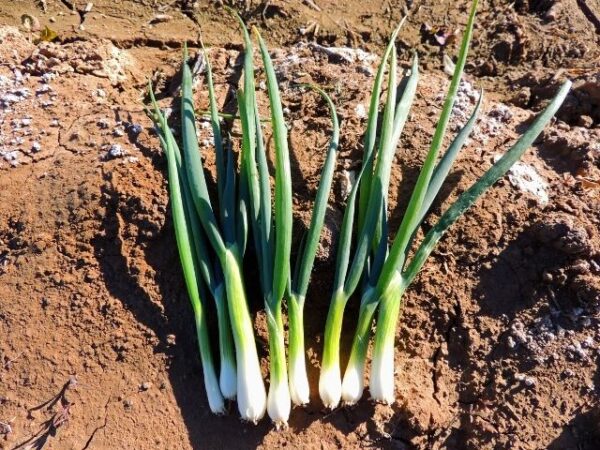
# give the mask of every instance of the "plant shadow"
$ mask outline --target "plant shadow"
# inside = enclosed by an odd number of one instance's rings
[[[257,447],[271,428],[265,419],[256,426],[240,422],[235,405],[231,405],[229,414],[222,417],[214,416],[209,410],[204,389],[201,366],[198,354],[192,312],[186,293],[179,266],[174,234],[170,220],[158,233],[155,239],[143,244],[146,261],[156,272],[155,281],[162,300],[162,309],[140,283],[136,268],[130,266],[122,235],[121,216],[126,220],[135,222],[136,215],[135,206],[131,209],[124,209],[120,203],[119,192],[108,184],[103,188],[102,197],[106,211],[101,234],[93,240],[95,254],[108,290],[116,298],[133,314],[138,321],[154,331],[158,339],[155,352],[166,354],[169,360],[168,373],[170,383],[188,432],[191,446],[196,449],[212,448],[217,449],[243,448],[252,449]],[[211,335],[215,344],[216,332],[213,328]],[[173,345],[171,336],[175,336],[177,344]]]
[[[548,450],[595,450],[600,448],[600,407],[597,405],[586,411],[579,411],[575,416],[564,428],[561,434],[548,446]]]

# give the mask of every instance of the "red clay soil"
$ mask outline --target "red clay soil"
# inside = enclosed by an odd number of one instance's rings
[[[384,448],[389,449],[600,449],[600,85],[598,36],[594,18],[600,17],[600,5],[594,1],[517,1],[513,8],[487,1],[481,6],[472,52],[450,127],[454,130],[467,119],[482,86],[487,91],[482,116],[422,229],[425,233],[444,209],[506,150],[566,76],[575,81],[574,89],[558,115],[518,166],[479,201],[448,233],[408,292],[397,336],[396,368],[397,402],[391,406],[377,405],[365,397],[356,407],[324,411],[316,393],[324,323],[328,307],[337,236],[349,178],[360,165],[367,102],[375,63],[370,53],[330,51],[322,47],[349,46],[377,53],[405,7],[412,14],[400,38],[401,66],[406,67],[412,46],[420,53],[422,73],[419,90],[394,163],[390,193],[391,229],[395,231],[423,160],[449,79],[443,72],[442,54],[456,54],[455,34],[465,23],[467,5],[442,2],[268,2],[266,8],[250,1],[244,17],[265,30],[278,70],[290,133],[294,190],[295,248],[310,216],[330,128],[327,109],[319,98],[294,86],[300,82],[317,82],[331,92],[342,119],[341,150],[323,238],[307,302],[306,334],[312,398],[309,407],[292,411],[288,431],[276,432],[266,418],[256,426],[240,422],[235,403],[226,417],[212,416],[207,406],[190,308],[181,275],[168,202],[165,159],[142,105],[147,78],[154,78],[162,106],[173,106],[173,124],[177,123],[176,87],[181,43],[186,38],[195,50],[195,37],[201,25],[215,71],[218,98],[223,110],[234,112],[234,91],[240,77],[239,38],[235,25],[215,3],[174,2],[170,7],[154,7],[141,2],[96,2],[86,14],[84,2],[49,1],[0,4],[0,167],[0,448],[109,449]],[[264,376],[268,367],[265,319],[260,299],[249,286]],[[38,32],[23,30],[19,17],[26,12],[58,32],[58,42],[33,44]],[[358,298],[349,303],[342,345],[344,365],[356,317]],[[213,170],[210,136],[200,120],[200,143]],[[196,85],[198,108],[208,107],[203,75]],[[261,114],[267,114],[265,92],[260,90]]]

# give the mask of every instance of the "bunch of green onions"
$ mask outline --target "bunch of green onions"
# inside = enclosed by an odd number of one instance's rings
[[[209,406],[214,413],[225,413],[225,400],[236,400],[242,419],[256,423],[267,412],[277,427],[287,425],[292,403],[303,406],[310,400],[304,343],[304,303],[325,216],[337,158],[340,129],[335,107],[327,94],[318,87],[308,85],[325,99],[331,113],[332,129],[310,225],[298,251],[294,268],[291,263],[292,231],[292,190],[288,138],[278,84],[271,59],[261,35],[255,30],[267,85],[274,152],[274,192],[272,196],[264,133],[257,103],[252,38],[240,17],[234,13],[240,24],[245,44],[242,86],[236,94],[242,133],[240,157],[224,142],[210,64],[205,56],[216,171],[216,201],[210,197],[196,133],[191,74],[186,47],[181,73],[181,149],[149,86],[153,109],[150,113],[167,158],[170,199],[174,226],[186,287],[193,308]],[[456,157],[474,127],[482,101],[481,95],[472,115],[437,162],[463,71],[474,24],[478,0],[474,0],[450,86],[426,159],[392,245],[388,247],[387,202],[392,161],[415,95],[419,76],[417,55],[398,87],[395,40],[402,23],[394,30],[375,78],[371,96],[362,168],[349,195],[339,236],[333,294],[326,324],[319,392],[325,407],[335,408],[341,400],[350,405],[361,399],[364,387],[364,371],[372,323],[377,312],[377,324],[371,376],[371,394],[374,399],[388,403],[394,400],[394,336],[404,293],[446,230],[521,157],[555,113],[571,87],[568,80],[545,110],[536,119],[514,146],[449,207],[413,252],[413,244],[419,228],[434,201]],[[262,377],[242,266],[249,247],[254,250],[267,320],[269,348],[269,389],[267,393]],[[345,305],[361,286],[360,310],[349,361],[342,380],[340,362],[340,342]],[[218,322],[219,376],[212,355],[206,315],[208,297],[215,302]],[[379,102],[387,69],[387,90],[383,116],[379,124]],[[289,343],[286,355],[282,305],[287,301]]]
[[[462,75],[473,30],[477,1],[474,0],[445,102],[424,163],[391,248],[388,247],[386,207],[392,161],[416,91],[418,76],[418,64],[416,54],[410,69],[397,90],[397,60],[394,42],[401,25],[393,32],[374,81],[364,144],[363,165],[348,199],[339,240],[333,294],[326,323],[322,366],[319,383],[320,397],[326,407],[335,408],[341,400],[346,404],[355,404],[362,396],[364,385],[364,371],[373,318],[377,311],[376,330],[372,361],[370,393],[375,400],[387,403],[394,402],[394,339],[403,295],[446,230],[490,187],[501,178],[531,145],[561,105],[570,88],[570,81],[565,82],[554,99],[506,154],[452,204],[425,236],[410,258],[415,236],[437,195],[455,159],[475,124],[482,100],[481,94],[470,118],[454,138],[441,159],[437,162]],[[359,314],[348,363],[343,379],[340,374],[340,341],[345,305],[360,283],[362,287]],[[381,123],[378,128],[378,112],[384,72],[389,61],[387,94]],[[352,237],[355,216],[357,216],[356,239],[352,261],[350,265]],[[359,204],[356,212],[357,196]]]
[[[217,214],[209,195],[197,139],[192,91],[192,77],[185,49],[182,71],[181,110],[183,155],[150,89],[154,109],[151,113],[167,158],[172,213],[185,281],[195,314],[205,384],[210,408],[215,413],[224,413],[224,399],[236,399],[242,419],[255,422],[262,418],[266,410],[276,426],[286,426],[292,404],[303,405],[309,402],[309,391],[305,359],[303,313],[304,302],[323,224],[337,156],[339,125],[334,106],[328,95],[318,87],[310,86],[324,97],[331,111],[333,128],[309,229],[303,240],[292,276],[290,259],[292,240],[292,193],[287,131],[273,64],[260,34],[255,29],[266,77],[275,154],[274,213],[272,203],[269,171],[255,88],[252,41],[243,21],[234,13],[241,25],[245,44],[243,87],[236,92],[242,132],[238,174],[235,167],[235,155],[231,148],[225,150],[210,64],[207,59],[207,77],[217,176]],[[261,291],[265,306],[269,339],[269,391],[266,395],[259,364],[242,268],[250,231],[259,269]],[[203,302],[207,297],[207,290],[215,301],[219,326],[220,375],[218,385],[211,353]],[[289,370],[286,360],[282,306],[284,296],[288,297],[289,321]]]

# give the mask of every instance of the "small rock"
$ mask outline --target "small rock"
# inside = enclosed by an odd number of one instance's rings
[[[49,92],[53,90],[49,84],[45,84],[35,90],[36,95],[41,95]]]
[[[362,119],[366,118],[367,116],[365,105],[361,103],[357,104],[354,110],[355,113],[357,118]]]
[[[555,213],[547,216],[541,221],[534,225],[533,230],[535,237],[540,241],[549,245],[558,250],[570,255],[582,254],[586,255],[592,252],[592,238],[588,233],[584,224],[576,217],[563,213]]]
[[[56,77],[56,74],[52,72],[45,72],[41,77],[41,81],[45,83],[47,83]]]
[[[591,348],[594,346],[595,342],[592,336],[587,336],[581,343],[581,347],[586,348]]]
[[[19,154],[20,155],[18,151],[10,151],[8,152],[2,153],[2,157],[8,162],[17,162],[19,158]]]
[[[145,391],[149,390],[152,387],[152,383],[148,381],[144,382],[140,385],[140,390]]]
[[[556,21],[559,15],[558,12],[558,5],[554,4],[556,5],[554,5],[548,9],[544,16],[545,19],[549,21]]]
[[[0,434],[7,435],[11,433],[12,433],[12,428],[10,424],[2,422],[0,422]]]
[[[39,142],[35,141],[32,144],[31,150],[36,153],[40,151],[41,149],[41,144]]]
[[[513,338],[511,337],[513,336],[508,336],[507,343],[508,347],[512,349],[514,349],[515,348],[517,344]]]
[[[140,134],[143,130],[143,129],[142,125],[138,124],[132,124],[128,127],[128,131],[133,134],[136,135]]]
[[[572,344],[568,345],[567,348],[566,348],[570,355],[573,359],[583,360],[587,359],[587,354],[586,350],[583,349],[581,345],[578,341],[574,340]]]
[[[526,376],[525,374],[520,373],[516,373],[514,377],[516,381],[522,382],[525,386],[530,387],[531,387],[535,386],[536,382],[535,378],[530,376]]]
[[[125,156],[125,152],[120,144],[112,144],[109,148],[107,153],[106,155],[106,159],[111,159],[120,158],[124,156]]]
[[[587,128],[591,128],[593,124],[593,120],[592,117],[585,115],[581,115],[583,116],[580,116],[577,123],[578,125],[579,126]]]
[[[172,20],[173,16],[166,14],[156,14],[149,22],[149,24],[163,23]]]
[[[166,340],[168,345],[172,345],[171,346],[176,344],[176,337],[174,334],[170,334],[166,336]]]

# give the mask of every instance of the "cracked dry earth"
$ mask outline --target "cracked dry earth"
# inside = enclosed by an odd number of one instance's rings
[[[0,315],[0,448],[104,449],[361,448],[413,449],[600,449],[600,137],[597,115],[600,79],[582,75],[562,111],[520,163],[450,230],[408,293],[397,336],[396,373],[399,400],[392,406],[375,405],[366,398],[353,408],[323,411],[316,393],[323,325],[328,305],[336,238],[349,181],[360,164],[364,113],[375,60],[370,53],[325,51],[321,45],[297,43],[273,52],[284,96],[292,154],[296,235],[308,224],[330,126],[326,107],[316,96],[293,87],[299,82],[317,82],[331,91],[343,122],[341,150],[329,211],[307,306],[307,341],[312,400],[310,407],[292,410],[289,431],[275,432],[265,419],[257,427],[239,422],[234,404],[226,417],[212,417],[206,403],[188,303],[179,270],[166,189],[164,157],[143,109],[143,88],[152,73],[164,108],[172,106],[169,93],[175,89],[180,50],[141,45],[122,50],[103,37],[35,45],[14,27],[0,27]],[[489,94],[482,115],[422,231],[511,144],[534,113]],[[448,81],[442,70],[424,68],[418,95],[395,159],[390,192],[391,230],[396,228],[426,150]],[[233,92],[240,74],[238,50],[213,47],[208,51],[214,66],[219,102],[225,111],[233,111]],[[467,118],[476,101],[481,80],[470,73],[462,83],[450,128],[456,130]],[[268,367],[265,319],[258,298],[252,298],[263,371]],[[213,168],[209,130],[199,121],[199,139]],[[545,96],[532,83],[526,89],[537,94],[520,106],[538,109]],[[196,84],[198,107],[208,106],[203,75]],[[356,299],[349,304],[346,330],[351,330],[357,314]],[[261,114],[267,114],[265,92],[260,91]],[[343,336],[342,348],[348,349],[351,332]]]

